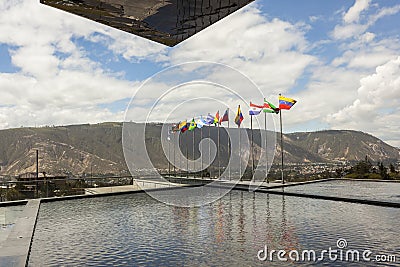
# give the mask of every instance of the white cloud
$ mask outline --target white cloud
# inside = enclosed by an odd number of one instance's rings
[[[134,57],[141,58],[161,52],[160,46],[140,38],[107,27],[94,22],[41,4],[37,1],[24,0],[1,1],[0,8],[0,43],[11,45],[9,51],[12,64],[20,70],[16,73],[0,73],[0,103],[2,114],[0,118],[0,127],[18,127],[22,125],[43,125],[90,122],[96,122],[104,120],[123,120],[121,112],[112,112],[105,108],[99,108],[103,104],[111,103],[131,96],[138,83],[121,80],[118,73],[109,72],[103,69],[101,64],[88,58],[87,53],[83,47],[79,47],[73,40],[79,38],[94,42],[103,42],[118,55],[122,50],[129,54],[121,54],[130,59]]]
[[[317,59],[307,53],[309,45],[304,35],[310,27],[302,23],[294,24],[277,19],[268,20],[255,7],[247,7],[233,14],[222,21],[211,26],[172,49],[168,55],[168,63],[172,65],[190,61],[201,61],[205,60],[225,64],[242,72],[255,82],[266,96],[276,104],[277,93],[284,93],[294,86],[307,67],[317,63]],[[162,106],[164,110],[173,110],[176,105],[189,99],[201,96],[207,96],[222,101],[219,105],[217,101],[201,102],[181,110],[176,110],[170,119],[178,120],[201,114],[205,115],[209,112],[215,112],[218,108],[222,113],[226,105],[231,106],[231,111],[235,112],[237,105],[240,101],[229,93],[221,93],[221,91],[196,90],[188,91],[180,88],[179,94],[170,101],[165,102]],[[208,79],[229,87],[234,90],[247,101],[252,101],[258,103],[262,103],[262,97],[255,98],[247,85],[241,82],[237,75],[225,70],[220,71],[210,71]],[[158,93],[163,86],[146,91],[146,96],[139,96],[142,100],[141,105],[149,104]],[[241,103],[242,111],[246,118],[243,123],[244,127],[249,127],[249,119],[247,113],[246,103]],[[132,114],[143,114],[143,108],[139,105],[132,108]],[[182,71],[193,74],[193,69],[183,69]],[[160,115],[157,119],[159,120],[164,116]]]
[[[150,41],[146,39],[122,32],[114,30],[111,30],[106,33],[111,38],[111,42],[108,42],[108,48],[118,55],[122,55],[126,60],[131,61],[135,61],[143,59],[151,59],[155,61],[164,61],[167,59],[165,54],[167,49],[164,45],[154,42]]]
[[[309,18],[308,18],[311,23],[314,23],[320,20],[321,18],[321,16],[309,16]]]
[[[373,24],[378,20],[386,16],[390,16],[398,13],[399,11],[400,13],[400,5],[398,5],[391,7],[387,7],[380,9],[378,13],[372,16],[370,21],[369,24]]]
[[[81,52],[72,41],[72,38],[81,37],[89,41],[96,42],[104,44],[115,53],[129,60],[134,60],[149,57],[157,58],[165,50],[165,46],[147,40],[106,26],[84,18],[50,7],[39,3],[39,1],[23,0],[4,1],[0,7],[0,43],[5,43],[19,47],[24,46],[39,50],[41,46],[46,46],[41,49],[51,49],[46,54],[51,54],[55,51],[69,54],[72,53]],[[39,54],[38,57],[44,56]]]
[[[367,10],[369,6],[370,0],[357,0],[353,6],[343,15],[343,23],[335,26],[335,27],[331,34],[334,39],[341,40],[352,38],[359,38],[359,36],[363,34],[373,25],[380,19],[386,16],[394,15],[400,11],[400,4],[392,7],[385,7],[378,10],[377,13],[367,16],[366,22],[360,22],[360,16],[361,12]]]
[[[357,22],[359,21],[360,13],[365,10],[367,10],[371,1],[372,0],[356,0],[354,5],[344,14],[343,19],[345,23],[350,23]]]
[[[375,34],[370,32],[368,32],[364,33],[361,37],[362,38],[360,38],[363,43],[369,43],[373,41],[376,35]]]
[[[348,67],[353,68],[367,68],[367,69],[376,67],[377,66],[384,63],[391,58],[397,53],[392,52],[394,51],[386,50],[388,51],[382,51],[374,53],[375,52],[367,53],[359,53],[349,61]]]
[[[374,40],[374,34],[366,33],[358,39],[354,40],[353,42],[342,45],[341,49],[345,52],[341,55],[332,60],[332,66],[338,67],[339,66],[344,66],[350,69],[362,69],[368,71],[373,71],[376,67],[385,63],[389,60],[398,55],[398,51],[400,50],[400,40],[396,38],[391,38],[379,40]]]
[[[386,139],[392,138],[397,135],[400,125],[400,56],[376,68],[376,73],[365,77],[360,80],[360,87],[358,88],[357,95],[351,104],[337,112],[334,112],[327,117],[327,122],[334,128],[338,128],[353,129],[367,131],[379,137]]]
[[[40,110],[33,111],[27,106],[18,106],[9,108],[0,107],[0,128],[13,128],[23,126],[42,126],[61,125],[95,123],[103,121],[122,121],[123,117],[123,112],[114,113],[106,109],[97,108],[91,107],[86,109],[78,108],[69,108],[61,107],[47,108]],[[52,113],[50,119],[48,112]]]
[[[101,73],[97,74],[80,72],[81,71],[64,71],[51,78],[41,79],[20,74],[0,74],[0,86],[2,89],[0,93],[0,105],[2,105],[3,114],[8,114],[7,116],[0,118],[0,125],[8,125],[8,127],[17,127],[21,125],[43,125],[72,123],[83,122],[91,116],[90,122],[95,118],[99,119],[100,114],[107,115],[102,120],[112,117],[109,110],[97,108],[99,104],[109,103],[126,97],[130,97],[136,84],[109,77]],[[116,114],[115,119],[122,120],[121,115]],[[61,117],[64,113],[65,117]],[[86,114],[82,116],[79,114]]]
[[[299,125],[313,121],[318,124],[324,124],[323,120],[327,115],[336,111],[347,105],[350,105],[356,96],[357,95],[354,88],[357,88],[361,74],[358,72],[336,67],[329,66],[325,66],[321,64],[312,69],[312,75],[311,80],[305,89],[297,93],[291,95],[294,99],[299,100],[292,112],[285,112],[285,126],[294,130]]]
[[[396,35],[386,36],[384,32],[379,32],[375,33],[367,30],[372,26],[381,18],[395,14],[400,11],[400,5],[389,7],[379,7],[379,5],[371,3],[371,1],[356,1],[354,5],[343,15],[343,23],[336,26],[331,34],[338,47],[343,53],[332,60],[332,66],[337,67],[345,67],[348,69],[357,69],[369,73],[374,70],[377,66],[381,65],[397,55],[400,48],[400,41]],[[367,9],[372,9],[367,13]]]
[[[71,36],[75,33],[81,36],[87,36],[99,26],[95,23],[41,4],[37,1],[21,0],[13,0],[11,1],[4,1],[0,9],[0,29],[2,34],[0,36],[0,42],[18,46],[50,44],[50,43],[59,45],[59,48],[63,48],[65,52],[70,52],[74,50],[74,45],[69,41]]]
[[[304,35],[310,27],[302,23],[294,24],[278,19],[267,20],[258,10],[250,5],[202,31],[176,47],[169,55],[172,64],[188,61],[207,60],[223,63],[238,69],[255,81],[266,94],[272,92],[285,92],[294,85],[307,66],[316,62],[316,58],[305,52],[309,45]]]
[[[371,0],[356,0],[353,6],[350,7],[348,11],[343,13],[343,23],[335,27],[331,35],[336,39],[345,39],[353,37],[358,36],[363,33],[368,29],[369,25],[360,23],[360,16],[362,12],[368,10]]]

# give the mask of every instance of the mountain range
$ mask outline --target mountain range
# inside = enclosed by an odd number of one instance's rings
[[[34,172],[36,168],[36,150],[39,150],[39,171],[54,175],[61,175],[70,174],[74,175],[91,174],[112,174],[117,175],[127,173],[127,169],[122,148],[122,123],[108,122],[108,123],[32,128],[21,128],[0,130],[0,175],[13,176],[27,172]],[[357,131],[345,130],[327,130],[325,131],[288,133],[283,135],[285,162],[292,163],[325,163],[341,161],[358,161],[363,159],[367,156],[371,161],[398,161],[400,157],[400,149],[391,146],[379,139],[369,134]],[[146,125],[146,143],[150,157],[157,168],[167,168],[168,162],[163,154],[160,142],[161,124]],[[259,130],[253,130],[255,155],[261,154]],[[274,163],[280,163],[280,134],[275,133],[276,137],[276,145]],[[220,139],[221,153],[228,150],[227,145],[228,141],[225,132],[221,131]],[[182,146],[193,146],[190,134],[183,134]],[[217,127],[209,127],[211,138],[217,141]],[[200,138],[196,137],[196,148]],[[247,129],[249,136],[251,131]]]

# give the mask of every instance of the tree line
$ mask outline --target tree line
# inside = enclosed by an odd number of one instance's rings
[[[393,163],[389,163],[386,167],[383,162],[379,161],[374,164],[368,159],[367,155],[364,160],[360,161],[350,168],[348,172],[345,176],[345,178],[369,179],[395,180],[400,179],[400,173],[395,167]]]

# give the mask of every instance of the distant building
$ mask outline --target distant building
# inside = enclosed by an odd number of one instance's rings
[[[51,186],[54,188],[66,183],[65,182],[68,176],[49,176],[44,172],[40,172],[38,178],[35,172],[29,172],[18,175],[17,179],[17,185],[16,187],[19,192],[23,194],[28,198],[32,198],[37,197],[37,192],[46,186],[48,187]]]

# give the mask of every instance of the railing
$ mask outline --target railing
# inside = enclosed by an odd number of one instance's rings
[[[107,192],[126,191],[134,189],[140,190],[141,189],[162,188],[176,186],[177,184],[182,182],[178,179],[172,183],[163,181],[163,180],[154,178],[154,176],[141,175],[136,177],[128,176],[89,177],[65,178],[61,178],[41,177],[38,179],[33,178],[26,181],[6,181],[0,182],[0,202],[18,200],[49,197],[56,197],[87,194],[95,194],[103,192]],[[132,186],[128,188],[120,188],[123,186]]]

